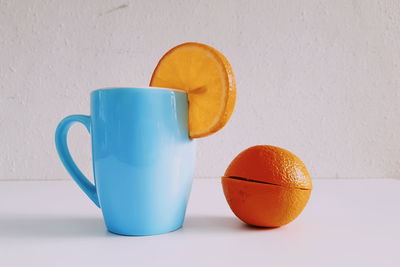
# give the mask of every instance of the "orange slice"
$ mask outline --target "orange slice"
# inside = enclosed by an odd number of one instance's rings
[[[227,59],[217,50],[204,44],[191,42],[179,45],[168,51],[160,60],[152,75],[150,86],[171,88],[183,90],[188,93],[189,109],[189,133],[191,138],[198,138],[207,136],[221,129],[228,121],[234,109],[236,97],[236,86],[233,71]]]

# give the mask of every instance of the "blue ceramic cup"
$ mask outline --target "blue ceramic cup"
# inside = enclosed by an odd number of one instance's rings
[[[170,89],[150,88],[111,88],[96,90],[91,93],[91,116],[79,115],[68,116],[60,122],[56,130],[55,141],[58,153],[62,162],[69,173],[79,186],[102,211],[106,226],[110,232],[125,235],[148,235],[159,234],[175,230],[181,227],[184,220],[187,203],[191,188],[195,157],[195,142],[189,138],[188,127],[188,102],[186,93]],[[91,135],[94,176],[94,185],[89,181],[78,168],[72,159],[67,146],[67,136],[69,128],[76,122],[80,122],[87,128]]]

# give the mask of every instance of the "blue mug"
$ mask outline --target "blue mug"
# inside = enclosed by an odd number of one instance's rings
[[[69,173],[79,186],[97,206],[101,208],[107,229],[111,232],[123,235],[153,235],[172,231],[181,227],[184,220],[187,203],[191,189],[195,158],[195,142],[189,138],[188,127],[188,99],[186,93],[172,89],[152,88],[111,88],[95,90],[91,94],[91,116],[79,115],[68,116],[60,122],[56,130],[55,139],[56,146],[60,159]],[[91,134],[94,177],[94,185],[89,181],[78,168],[72,159],[67,146],[67,136],[69,128],[76,122],[81,122]]]

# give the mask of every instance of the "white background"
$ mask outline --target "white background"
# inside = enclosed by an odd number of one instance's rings
[[[259,144],[272,144],[286,148],[302,158],[314,178],[366,178],[379,177],[400,178],[400,1],[338,1],[282,1],[110,1],[102,0],[80,1],[14,1],[0,0],[0,179],[69,179],[56,154],[53,138],[56,125],[65,116],[71,114],[89,114],[89,91],[100,87],[147,85],[156,62],[169,48],[186,41],[204,42],[215,47],[225,54],[232,64],[237,79],[238,93],[236,109],[229,124],[219,133],[198,141],[198,159],[196,177],[220,177],[233,157],[248,146]],[[78,163],[87,174],[91,172],[89,137],[83,127],[77,126],[71,132],[72,151]]]

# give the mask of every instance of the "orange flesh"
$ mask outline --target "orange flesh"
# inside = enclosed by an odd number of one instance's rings
[[[229,63],[223,55],[213,48],[203,44],[197,43],[185,43],[174,48],[169,51],[162,57],[153,73],[150,86],[160,87],[164,87],[183,90],[188,93],[189,109],[189,127],[190,137],[195,138],[203,137],[211,134],[222,128],[228,121],[233,111],[236,97],[236,86],[232,70]]]

